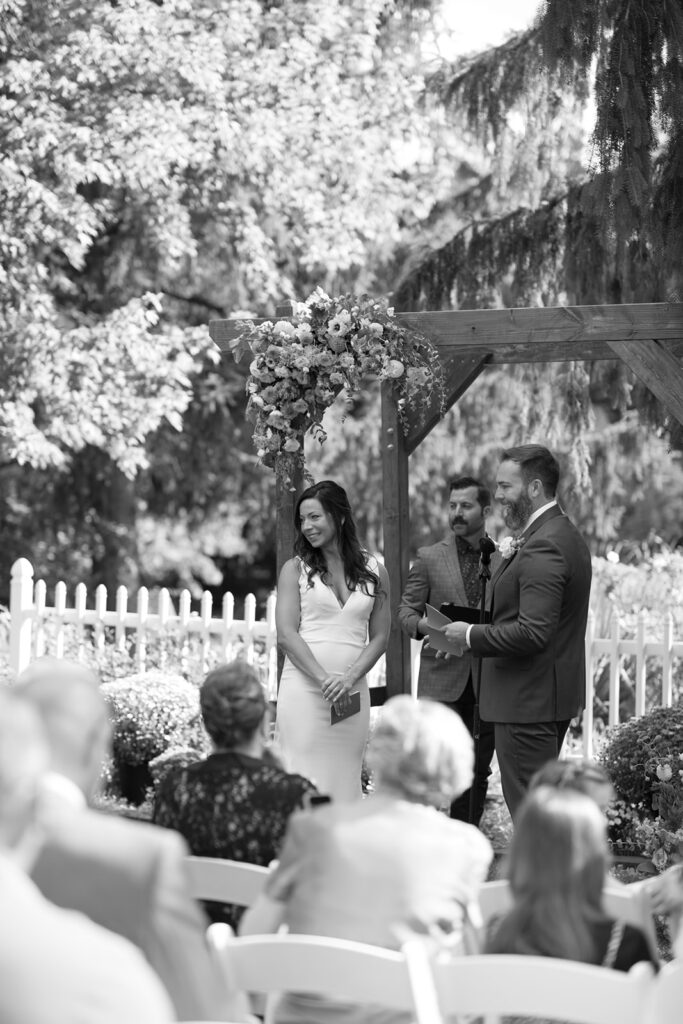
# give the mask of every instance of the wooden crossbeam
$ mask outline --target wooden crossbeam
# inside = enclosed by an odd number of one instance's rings
[[[411,454],[438,423],[448,409],[452,407],[459,398],[480,374],[491,357],[490,351],[476,354],[446,358],[444,362],[444,403],[443,408],[435,399],[420,419],[413,419],[404,430],[404,443],[407,454]]]
[[[619,356],[679,423],[683,424],[683,364],[657,341],[647,341],[626,340],[610,342],[610,346],[615,354]]]
[[[613,341],[683,341],[683,303],[650,303],[634,304],[549,307],[485,310],[426,311],[397,314],[396,321],[407,326],[411,325],[432,339],[444,358],[451,353],[464,358],[487,352],[491,364],[577,360],[589,361],[614,358]],[[239,330],[239,320],[217,320],[209,323],[210,335],[220,348],[227,349]]]

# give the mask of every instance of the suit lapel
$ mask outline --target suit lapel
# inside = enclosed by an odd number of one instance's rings
[[[546,511],[527,528],[522,532],[525,542],[544,524],[554,518],[565,515],[560,506],[556,504]],[[496,582],[508,566],[512,563],[518,552],[516,550],[510,557],[502,559],[502,563],[493,577],[491,581],[491,587],[493,588]]]

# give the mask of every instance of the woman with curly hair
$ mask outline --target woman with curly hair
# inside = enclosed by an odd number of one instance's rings
[[[278,643],[285,656],[278,697],[277,728],[281,753],[287,768],[314,780],[320,791],[337,800],[360,799],[362,761],[369,728],[370,703],[366,675],[387,648],[390,625],[389,588],[387,570],[361,547],[347,494],[339,484],[325,479],[302,492],[295,509],[295,557],[287,561],[280,572],[276,616]]]

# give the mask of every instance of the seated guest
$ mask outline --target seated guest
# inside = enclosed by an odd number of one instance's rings
[[[667,916],[672,948],[675,957],[683,958],[683,864],[678,863],[672,866],[662,873],[647,882],[647,889],[654,913]]]
[[[365,800],[328,805],[293,815],[278,865],[266,885],[265,891],[242,919],[241,934],[275,931],[284,923],[291,932],[343,938],[397,949],[407,929],[428,933],[449,933],[455,940],[464,928],[465,911],[486,876],[493,852],[489,842],[476,827],[451,818],[441,811],[472,784],[474,756],[472,738],[458,715],[438,702],[397,695],[385,703],[369,744],[366,761],[373,774],[375,792]],[[288,995],[278,1005],[277,1022],[344,1022],[374,1020],[371,1009],[345,1006],[302,995]]]
[[[97,785],[112,733],[107,708],[95,675],[82,664],[54,658],[41,658],[30,665],[20,678],[17,690],[36,710],[42,722],[50,753],[50,771],[44,783],[44,798],[49,817],[45,841],[31,873],[42,894],[61,907],[79,911],[98,924],[129,939],[140,949],[167,989],[180,1019],[198,1018],[232,1019],[236,1008],[227,1006],[222,978],[212,960],[206,941],[207,920],[198,904],[189,895],[185,870],[187,847],[180,837],[146,823],[96,811],[86,805]]]
[[[653,962],[646,937],[641,931],[607,916],[602,907],[602,894],[609,858],[604,816],[593,799],[573,790],[541,786],[528,792],[519,811],[509,851],[507,872],[514,901],[513,908],[495,922],[485,952],[547,956],[607,966],[627,972],[634,963],[644,960]]]
[[[154,822],[179,831],[185,838],[193,855],[229,859],[267,866],[279,853],[289,816],[316,792],[314,785],[302,776],[285,772],[270,755],[265,740],[267,701],[256,670],[243,661],[235,661],[215,669],[208,674],[200,689],[200,705],[203,722],[215,749],[208,758],[187,766],[171,769],[161,781],[155,802]],[[235,927],[243,908],[207,902],[207,909],[212,920],[225,921]]]
[[[0,903],[3,912],[0,933],[0,1021],[4,1024],[123,1024],[164,1024],[176,1019],[166,992],[138,949],[125,939],[102,928],[79,913],[58,908],[46,900],[27,874],[39,843],[39,801],[42,776],[49,766],[49,753],[37,715],[27,702],[10,689],[0,688]]]
[[[534,789],[544,785],[560,789],[570,789],[581,793],[593,799],[603,813],[606,813],[615,796],[615,791],[609,775],[601,765],[587,759],[571,759],[551,759],[537,771],[530,781],[529,788]]]

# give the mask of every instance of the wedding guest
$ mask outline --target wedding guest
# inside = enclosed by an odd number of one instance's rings
[[[278,856],[290,815],[318,791],[307,778],[285,772],[270,754],[266,744],[268,705],[257,671],[245,662],[238,660],[210,671],[200,689],[200,708],[204,724],[215,749],[207,758],[190,765],[172,769],[162,779],[156,796],[153,816],[156,823],[181,832],[194,855],[224,858],[266,866]],[[235,927],[243,908],[207,902],[206,907],[212,920],[225,921]]]
[[[657,914],[665,915],[668,919],[668,924],[673,952],[677,958],[683,958],[683,864],[678,863],[670,867],[661,874],[647,882],[647,889],[653,910]]]
[[[47,901],[27,875],[40,843],[40,789],[44,773],[49,770],[50,753],[35,710],[13,690],[0,688],[0,904],[2,908],[2,927],[0,931],[0,1020],[5,1024],[120,1024],[165,1024],[176,1019],[168,997],[159,980],[138,949],[127,940],[99,926],[81,914],[60,908]]]
[[[205,939],[207,920],[197,903],[188,894],[184,863],[188,850],[181,838],[151,825],[92,809],[87,803],[96,790],[111,739],[109,712],[94,673],[79,663],[53,658],[41,658],[30,665],[20,678],[17,690],[35,708],[42,722],[49,746],[50,768],[43,785],[43,797],[49,817],[45,842],[32,870],[33,879],[46,898],[61,907],[79,911],[98,924],[129,939],[141,950],[169,993],[179,1019],[203,1017],[232,1020],[222,979],[212,960]]]
[[[473,774],[473,741],[459,715],[437,702],[399,695],[386,702],[370,740],[367,757],[376,791],[363,801],[333,803],[293,816],[279,861],[262,894],[242,919],[240,934],[271,932],[286,924],[290,932],[343,938],[398,949],[406,929],[458,938],[463,932],[467,905],[474,900],[492,859],[492,846],[476,827],[448,817],[439,811],[470,786]],[[280,1002],[276,1015],[277,1024],[373,1021],[371,1008],[345,1006],[311,997],[288,995]]]
[[[608,917],[602,907],[602,896],[609,856],[604,816],[593,799],[573,790],[541,786],[529,792],[521,805],[510,847],[507,872],[514,902],[512,908],[494,925],[485,952],[549,956],[605,966],[626,971],[635,963],[644,960],[655,964],[645,935],[638,929]]]
[[[528,784],[530,790],[543,786],[548,786],[560,789],[570,789],[591,797],[604,814],[616,797],[614,787],[606,770],[596,762],[586,759],[567,758],[563,760],[551,759],[536,772]]]
[[[277,725],[280,746],[286,767],[313,780],[321,791],[337,801],[362,798],[361,773],[370,720],[370,700],[366,674],[386,650],[390,627],[389,582],[385,568],[362,548],[346,491],[333,480],[323,480],[304,490],[295,507],[295,556],[284,564],[279,577],[276,616],[278,645],[285,655],[278,696]]]

